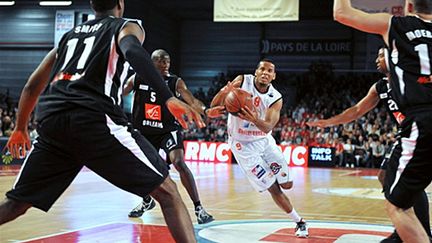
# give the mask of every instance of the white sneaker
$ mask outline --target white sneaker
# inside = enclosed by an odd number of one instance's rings
[[[301,221],[297,223],[297,225],[295,229],[295,236],[301,238],[307,238],[309,236],[308,231],[308,227],[306,222],[302,219]]]

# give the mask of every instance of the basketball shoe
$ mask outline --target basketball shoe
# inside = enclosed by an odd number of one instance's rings
[[[208,223],[213,221],[214,219],[212,215],[208,214],[202,206],[197,206],[195,210],[195,214],[197,218],[198,224],[203,224]]]
[[[156,204],[153,198],[150,197],[150,201],[148,202],[147,202],[144,200],[128,214],[128,216],[133,218],[137,217],[141,217],[143,214],[143,213],[152,209],[156,206]]]
[[[295,229],[295,236],[301,238],[307,238],[309,236],[308,231],[308,227],[306,222],[302,219],[301,220],[301,221],[297,223],[297,225]]]

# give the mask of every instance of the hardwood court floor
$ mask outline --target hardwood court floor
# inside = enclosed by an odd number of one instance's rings
[[[0,242],[16,242],[69,232],[81,231],[99,226],[100,231],[108,230],[119,238],[96,238],[90,241],[81,240],[78,236],[67,242],[135,242],[140,241],[130,235],[128,230],[119,230],[125,225],[131,228],[135,224],[150,224],[157,228],[165,223],[159,206],[137,219],[131,219],[127,217],[128,212],[140,202],[140,198],[116,188],[97,176],[91,171],[83,170],[68,189],[47,214],[36,209],[30,209],[27,214],[11,222],[0,227]],[[391,225],[384,209],[383,197],[380,191],[380,186],[375,177],[377,170],[365,169],[291,168],[294,180],[294,188],[286,192],[299,214],[307,220],[311,221],[315,220],[337,222],[366,223],[385,225]],[[236,164],[187,163],[195,176],[203,205],[216,219],[215,223],[219,222],[237,220],[249,221],[262,220],[290,220],[273,202],[269,194],[256,192],[249,184]],[[15,178],[14,169],[2,167],[0,171],[0,194],[4,194],[12,185]],[[196,224],[196,219],[193,213],[193,205],[181,184],[177,172],[173,170],[170,174],[176,182],[191,215],[196,228],[202,227]],[[112,224],[121,224],[116,230],[104,228]],[[146,240],[148,242],[165,242],[159,238],[155,240]],[[165,229],[158,233],[166,235]],[[148,231],[149,227],[141,227],[138,231],[144,228]],[[57,242],[55,241],[33,241],[37,242]],[[305,241],[300,242],[323,242],[323,241]]]

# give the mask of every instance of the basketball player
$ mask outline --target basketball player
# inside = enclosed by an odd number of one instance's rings
[[[271,83],[276,77],[275,66],[272,61],[265,59],[259,62],[255,71],[255,75],[247,74],[238,76],[231,82],[221,89],[212,100],[211,106],[223,105],[226,95],[234,88],[240,88],[249,92],[253,95],[253,103],[254,111],[247,107],[242,108],[238,116],[228,115],[228,131],[230,148],[235,158],[253,187],[260,192],[267,191],[271,194],[272,198],[277,205],[291,217],[293,221],[297,223],[295,235],[303,238],[308,237],[308,228],[306,222],[301,218],[293,207],[290,201],[280,188],[290,189],[294,183],[289,178],[289,172],[288,165],[281,151],[277,146],[275,141],[271,134],[273,128],[279,120],[282,103],[282,95],[273,87]]]
[[[123,94],[126,95],[133,90],[135,90],[132,116],[134,128],[138,129],[140,133],[146,137],[156,150],[163,149],[168,157],[166,159],[168,164],[172,163],[180,175],[181,181],[183,185],[186,189],[194,205],[198,223],[203,224],[213,221],[213,217],[205,211],[201,204],[197,189],[193,175],[185,163],[184,156],[183,138],[180,125],[178,123],[168,110],[163,101],[158,99],[159,95],[148,83],[137,75],[133,75],[127,82],[124,89]],[[169,72],[170,64],[170,56],[165,50],[159,49],[153,52],[151,56],[153,63],[164,79],[171,92],[177,96],[182,98],[197,111],[204,115],[205,107],[203,103],[194,97],[187,87],[183,79]],[[150,196],[146,196],[140,204],[129,213],[129,217],[139,217],[146,211],[150,210],[155,206],[155,202]]]
[[[400,125],[405,117],[400,111],[396,102],[392,99],[391,92],[388,81],[388,71],[385,56],[389,57],[385,48],[380,48],[376,62],[378,70],[387,76],[387,77],[381,79],[371,86],[367,95],[355,105],[347,109],[340,114],[330,118],[307,123],[307,125],[313,127],[313,126],[326,127],[342,124],[345,124],[357,119],[373,109],[381,101],[391,115],[392,120],[397,124]],[[398,162],[401,156],[401,148],[400,143],[396,142],[390,152],[386,154],[385,158],[382,163],[378,174],[378,178],[382,186],[384,186],[384,180],[386,172],[388,166],[394,169],[398,167]],[[422,194],[414,204],[414,211],[429,236],[431,236],[429,217],[429,204],[426,192],[424,190]],[[399,242],[403,242],[395,230],[389,237],[381,241],[382,243]]]
[[[430,59],[432,52],[432,0],[406,0],[405,9],[407,16],[403,17],[398,17],[385,13],[370,14],[353,8],[349,0],[334,0],[334,16],[337,21],[365,32],[381,35],[388,47],[391,57],[389,61],[390,83],[392,90],[392,96],[406,117],[401,125],[401,136],[400,141],[402,149],[401,156],[397,170],[386,172],[386,209],[399,234],[404,242],[429,242],[428,236],[414,212],[412,207],[432,180],[432,162],[430,158],[432,151],[432,97],[431,66]]]
[[[39,136],[31,148],[12,189],[6,193],[7,198],[0,203],[0,224],[10,221],[23,214],[32,206],[47,211],[70,184],[79,172],[85,166],[118,187],[142,197],[149,194],[159,201],[168,227],[175,240],[179,242],[196,242],[190,217],[174,183],[170,178],[166,165],[157,152],[143,136],[127,126],[127,119],[120,106],[121,102],[122,82],[128,69],[126,61],[131,64],[135,71],[143,76],[149,77],[148,81],[160,94],[159,98],[163,100],[175,117],[187,128],[187,124],[181,114],[186,114],[200,126],[204,125],[198,113],[173,96],[154,67],[148,54],[142,47],[144,32],[139,21],[121,18],[124,10],[124,0],[91,0],[91,6],[95,12],[96,19],[80,24],[63,36],[57,49],[51,50],[30,77],[22,92],[17,119],[17,125],[7,144],[8,149],[14,158],[24,157],[31,146],[27,128],[30,115],[40,94],[45,89],[39,100],[39,106],[37,110]]]

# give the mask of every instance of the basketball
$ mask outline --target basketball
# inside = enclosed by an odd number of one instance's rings
[[[227,111],[233,115],[238,115],[236,114],[241,111],[239,110],[247,105],[252,111],[253,107],[252,98],[252,94],[246,91],[239,88],[235,88],[228,93],[225,99],[225,107]]]

